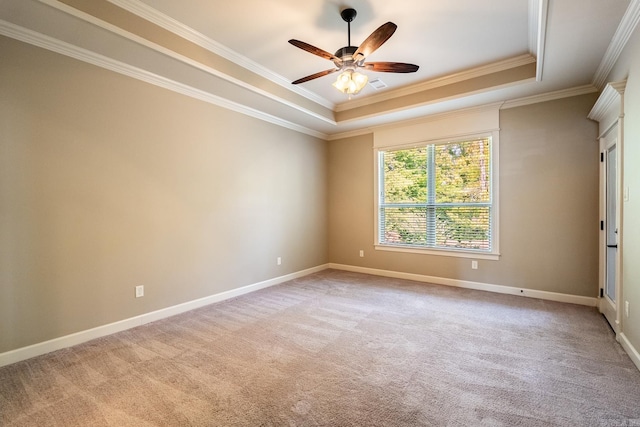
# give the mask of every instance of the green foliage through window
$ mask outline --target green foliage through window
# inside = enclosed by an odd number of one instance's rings
[[[379,214],[379,242],[383,244],[490,252],[492,248],[491,233],[492,215],[491,160],[491,137],[426,146],[416,148],[379,152],[380,193]]]

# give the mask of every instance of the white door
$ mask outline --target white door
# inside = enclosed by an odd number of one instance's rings
[[[600,303],[600,310],[607,319],[616,334],[620,332],[619,301],[620,290],[619,265],[620,260],[619,245],[619,176],[619,164],[617,140],[617,129],[613,128],[604,139],[604,159],[602,173],[604,192],[602,213],[604,213],[603,226],[604,238],[600,240],[604,246],[604,263],[600,268],[604,270],[601,276],[604,280]]]

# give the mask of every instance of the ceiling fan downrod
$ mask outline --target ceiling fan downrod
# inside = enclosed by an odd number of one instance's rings
[[[355,18],[357,14],[356,10],[352,8],[347,8],[343,10],[342,10],[340,14],[342,18],[348,25],[348,45],[346,46],[351,46],[350,35],[350,24]]]

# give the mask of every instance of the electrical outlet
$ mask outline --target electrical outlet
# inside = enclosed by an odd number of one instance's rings
[[[628,317],[629,317],[629,301],[625,301],[625,316]]]
[[[471,264],[471,268],[474,269],[478,269],[478,261],[476,260],[472,260]]]
[[[144,295],[144,286],[142,285],[140,285],[135,287],[135,297],[138,298],[143,297]]]
[[[362,250],[359,251],[359,256],[362,257],[364,257],[364,251]]]
[[[277,265],[281,265],[282,263],[282,259],[281,257],[277,257]]]

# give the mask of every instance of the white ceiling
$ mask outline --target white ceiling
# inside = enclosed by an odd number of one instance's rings
[[[80,53],[75,57],[95,63],[86,52],[91,52],[197,90],[200,98],[222,105],[228,100],[237,111],[265,113],[263,118],[319,136],[339,136],[392,121],[487,103],[508,101],[559,91],[579,93],[598,90],[620,37],[614,36],[621,23],[634,21],[628,16],[640,0],[406,0],[399,2],[384,0],[351,0],[347,2],[332,0],[243,0],[234,1],[204,0],[108,0],[111,4],[163,27],[242,65],[263,77],[250,81],[228,66],[194,64],[207,75],[192,75],[194,63],[182,60],[164,64],[167,52],[130,28],[107,22],[99,8],[94,11],[86,9],[82,0],[0,0],[0,33],[73,56],[66,45],[75,46]],[[414,74],[369,73],[370,79],[381,78],[389,87],[380,91],[368,86],[351,101],[331,86],[336,75],[327,76],[293,87],[289,81],[333,67],[331,62],[286,43],[293,37],[332,53],[347,44],[347,25],[338,14],[345,7],[354,7],[359,13],[351,26],[352,44],[357,45],[379,26],[388,21],[396,23],[399,29],[367,60],[415,63],[421,68]],[[441,80],[526,57],[537,58],[537,77],[424,102],[392,102],[384,110],[347,120],[331,116],[335,113],[412,93]],[[51,40],[62,41],[66,49],[50,47]],[[92,0],[93,5],[105,4],[107,0]]]

